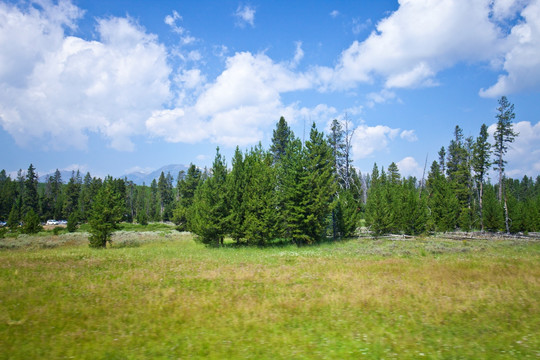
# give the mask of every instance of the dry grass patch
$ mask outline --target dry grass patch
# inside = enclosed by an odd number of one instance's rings
[[[140,246],[98,250],[88,249],[86,245],[0,252],[0,358],[86,358],[90,359],[197,358],[307,359],[322,358],[476,358],[534,358],[539,356],[540,340],[536,335],[540,332],[540,247],[538,243],[505,241],[475,242],[419,240],[402,241],[360,240],[302,248],[206,248],[185,237],[171,239],[158,235],[141,240]]]

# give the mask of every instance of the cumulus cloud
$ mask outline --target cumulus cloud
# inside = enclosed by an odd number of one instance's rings
[[[411,176],[416,177],[420,181],[423,174],[423,168],[414,158],[409,156],[404,158],[396,163],[400,172],[403,177],[407,177]]]
[[[127,18],[98,19],[96,30],[99,40],[87,41],[77,37],[64,35],[64,26],[73,23],[80,14],[62,1],[58,6],[49,6],[47,11],[39,11],[30,6],[26,9],[0,4],[0,22],[4,24],[0,30],[0,54],[9,54],[10,62],[0,61],[0,124],[15,140],[19,145],[34,144],[36,140],[46,140],[41,142],[44,148],[60,148],[73,147],[82,149],[86,147],[88,132],[97,132],[108,138],[112,147],[119,150],[133,150],[133,144],[129,138],[144,131],[144,120],[149,117],[154,109],[159,108],[171,98],[166,48],[159,44],[155,36],[149,34],[132,20]],[[8,37],[18,32],[19,41],[14,41]],[[36,48],[29,52],[30,43]]]
[[[357,82],[371,82],[376,74],[385,78],[385,86],[389,88],[425,86],[433,84],[433,77],[439,71],[461,61],[477,61],[486,60],[493,56],[497,48],[498,31],[496,27],[489,19],[489,1],[459,1],[401,0],[399,9],[376,25],[376,30],[363,42],[355,42],[343,52],[332,79],[334,87],[341,88],[353,87]]]
[[[247,25],[251,25],[249,26],[254,27],[254,24],[256,9],[248,5],[244,5],[242,6],[240,5],[237,9],[235,13],[235,15],[237,19],[237,26],[244,28]]]
[[[540,172],[540,121],[534,125],[527,121],[523,121],[514,124],[514,131],[519,134],[515,139],[515,141],[509,145],[509,149],[506,157],[507,163],[505,174],[510,177],[535,176]],[[493,135],[496,129],[496,124],[491,124],[488,129],[490,136],[490,141],[493,142]]]
[[[395,129],[382,125],[370,126],[362,124],[355,129],[355,130],[352,142],[352,151],[355,159],[361,159],[366,158],[378,151],[382,151],[387,149],[389,142],[395,139],[399,135],[400,129]]]
[[[503,68],[507,74],[499,76],[497,83],[486,89],[480,89],[480,95],[484,97],[496,97],[525,90],[540,89],[540,1],[536,0],[525,7],[521,13],[524,21],[519,23],[512,28],[507,40],[509,44],[510,50],[505,54]]]
[[[176,109],[157,112],[146,122],[146,128],[153,135],[163,137],[168,141],[178,142],[187,140],[189,133],[181,130],[194,127],[193,141],[209,140],[213,142],[230,146],[252,144],[263,139],[263,129],[275,124],[277,120],[276,116],[282,115],[290,119],[297,118],[305,109],[298,109],[296,104],[284,105],[281,99],[281,93],[305,89],[311,86],[310,79],[303,75],[294,73],[287,64],[276,63],[263,53],[255,54],[243,52],[228,58],[226,62],[226,68],[213,82],[206,84],[203,91],[192,104]]]
[[[331,11],[329,15],[333,18],[335,18],[339,16],[340,14],[341,13],[337,10],[332,10],[334,11]]]
[[[540,0],[480,0],[476,1],[460,0],[400,0],[398,9],[376,24],[376,28],[365,41],[354,41],[340,56],[338,63],[334,68],[324,67],[315,68],[320,90],[350,89],[361,83],[372,83],[381,81],[385,89],[426,87],[439,85],[436,75],[441,71],[461,63],[501,64],[506,74],[500,76],[496,84],[480,91],[481,96],[492,97],[528,89],[537,89],[540,83]],[[521,20],[515,21],[518,14]]]

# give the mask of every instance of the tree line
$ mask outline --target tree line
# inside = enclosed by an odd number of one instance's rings
[[[41,185],[32,164],[13,181],[3,169],[0,173],[0,219],[7,219],[7,228],[16,229],[23,222],[23,231],[36,232],[40,220],[67,218],[71,228],[81,222],[89,222],[92,233],[90,241],[96,247],[105,246],[119,221],[136,222],[144,225],[151,221],[173,221],[179,230],[194,232],[203,243],[221,245],[227,236],[239,243],[263,245],[278,241],[292,242],[299,245],[317,242],[327,238],[337,239],[354,235],[360,226],[364,226],[376,235],[391,233],[417,234],[437,231],[474,230],[504,231],[509,232],[540,231],[540,176],[534,179],[525,176],[521,181],[505,177],[506,153],[517,135],[513,130],[514,106],[503,96],[497,109],[497,125],[491,145],[486,124],[481,126],[478,137],[464,137],[462,129],[457,125],[449,145],[440,149],[438,158],[422,178],[402,177],[396,164],[392,162],[386,169],[375,164],[370,174],[363,174],[352,165],[351,149],[354,132],[347,121],[333,120],[328,134],[323,134],[313,123],[308,139],[303,141],[296,137],[283,117],[277,122],[269,149],[264,149],[261,144],[244,151],[236,147],[230,168],[218,148],[211,169],[201,169],[191,164],[186,172],[180,171],[175,182],[172,174],[162,174],[148,186],[139,186],[130,181],[108,177],[103,180],[87,173],[83,178],[77,170],[65,185],[58,170]],[[487,175],[492,168],[498,175],[497,183],[492,184]]]

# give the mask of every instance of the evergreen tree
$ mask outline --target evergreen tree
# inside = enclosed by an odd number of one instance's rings
[[[455,126],[454,137],[448,148],[446,167],[447,174],[449,183],[459,202],[460,208],[470,208],[471,190],[471,179],[470,164],[468,160],[469,156],[468,151],[463,138],[463,131],[459,126]]]
[[[225,161],[220,154],[218,146],[212,168],[212,175],[197,188],[192,209],[192,218],[191,225],[193,232],[197,235],[203,243],[208,244],[223,245],[224,238],[228,231],[227,220],[229,214],[229,210],[226,195],[226,185],[227,173]]]
[[[150,186],[150,203],[148,208],[149,216],[150,221],[161,221],[161,201],[159,195],[158,187],[156,179],[153,179]]]
[[[168,172],[166,176],[162,170],[157,184],[160,202],[160,214],[161,220],[166,221],[170,220],[172,217],[173,201],[174,197],[173,195],[172,176]]]
[[[30,164],[26,176],[24,183],[23,202],[23,215],[26,215],[31,209],[36,215],[39,211],[38,190],[38,176],[32,164]]]
[[[499,102],[498,112],[496,116],[497,120],[497,125],[494,137],[493,152],[495,156],[495,170],[497,170],[499,174],[499,201],[503,201],[504,185],[504,173],[506,162],[504,158],[508,150],[509,144],[513,142],[518,134],[513,131],[513,126],[512,122],[515,118],[514,105],[509,102],[505,96],[502,96]],[[507,203],[506,198],[504,198],[505,227],[508,234],[510,232],[509,223]]]
[[[81,192],[82,182],[83,180],[79,181],[80,175],[78,177],[74,171],[73,171],[70,179],[68,183],[65,188],[63,212],[63,216],[68,217],[73,213],[78,210],[79,197]],[[79,174],[78,170],[77,174]]]
[[[32,208],[29,208],[26,214],[25,214],[22,228],[22,232],[26,234],[35,234],[42,230],[42,226],[40,225],[40,221],[39,217],[34,211]]]
[[[309,185],[309,196],[305,200],[306,217],[304,219],[304,234],[308,243],[320,240],[326,235],[327,220],[334,205],[332,200],[334,195],[337,190],[333,165],[332,150],[322,133],[317,130],[315,123],[313,123],[310,132],[310,138],[306,143],[305,149],[306,165],[305,170],[307,173],[306,179]]]
[[[16,185],[7,174],[5,170],[1,170],[0,173],[0,219],[7,220],[14,203],[16,199]]]
[[[94,248],[105,248],[107,243],[111,243],[111,237],[114,230],[117,229],[119,223],[122,219],[124,211],[124,199],[121,193],[117,191],[118,187],[112,178],[108,176],[95,197],[89,219],[90,230],[89,245]]]
[[[353,237],[358,227],[361,217],[361,205],[359,199],[355,197],[352,189],[340,189],[338,193],[335,212],[335,216],[337,220],[337,226],[336,228],[338,237]]]
[[[281,117],[277,124],[276,128],[273,132],[272,142],[270,150],[273,156],[274,163],[278,163],[286,156],[289,145],[294,138],[293,133],[284,118],[285,117]]]
[[[202,180],[202,171],[193,164],[190,164],[187,174],[177,183],[178,195],[178,201],[175,209],[173,213],[173,221],[178,225],[178,229],[190,231],[191,227],[189,221],[191,208],[193,203],[195,192]]]
[[[18,202],[15,202],[12,207],[11,211],[10,211],[6,225],[10,230],[12,232],[18,231],[17,230],[19,226],[20,216],[20,209],[17,203]]]
[[[446,155],[446,151],[444,146],[443,146],[438,153],[439,157],[439,162],[440,172],[443,174],[447,173],[446,172],[446,160],[445,162]]]
[[[438,163],[434,161],[432,164],[428,177],[426,186],[428,194],[427,204],[429,216],[428,219],[428,229],[438,231],[451,231],[456,229],[458,216],[460,208],[459,203],[444,175],[440,171],[440,167]]]
[[[78,220],[86,220],[89,212],[91,208],[92,200],[96,193],[93,190],[92,186],[93,180],[89,172],[87,172],[83,180],[81,188],[81,192],[79,198],[79,204],[78,206],[79,210],[78,215]],[[68,221],[69,223],[69,216]]]
[[[482,124],[479,135],[474,144],[473,149],[472,167],[474,171],[475,175],[476,186],[478,190],[479,207],[481,226],[481,230],[484,231],[483,214],[483,190],[485,178],[492,164],[491,161],[491,146],[488,141],[488,129],[486,125]]]
[[[405,234],[412,235],[417,235],[424,232],[426,229],[427,215],[427,205],[425,196],[421,196],[418,189],[416,187],[416,178],[410,178],[406,181],[403,181],[402,189],[400,195],[401,208],[400,215],[401,213],[400,227]]]
[[[254,148],[246,155],[243,166],[245,185],[242,201],[242,213],[245,218],[242,224],[242,232],[248,242],[260,245],[264,245],[274,238],[276,234],[277,215],[276,210],[277,201],[275,195],[275,169],[272,167],[273,157],[269,152],[265,152],[260,144]]]
[[[501,204],[497,199],[494,187],[490,184],[486,184],[484,189],[483,210],[483,220],[485,228],[489,231],[498,231],[503,228],[504,224],[503,210]]]
[[[298,139],[294,139],[287,148],[287,156],[282,159],[282,163],[278,169],[278,204],[280,231],[279,236],[289,239],[298,246],[315,241],[306,230],[306,220],[309,215],[308,204],[311,200],[311,190],[312,186],[307,169],[307,157],[301,141]]]
[[[77,212],[73,212],[68,218],[67,223],[67,231],[71,233],[76,231],[78,224],[79,220],[78,219],[78,214]]]
[[[229,217],[228,217],[227,221],[230,227],[230,234],[233,239],[238,242],[245,237],[245,228],[246,206],[244,198],[247,193],[246,184],[249,177],[245,169],[244,158],[242,153],[237,146],[232,161],[232,170],[227,179],[227,189],[230,207]]]
[[[366,225],[370,228],[371,232],[377,236],[390,232],[393,225],[391,206],[388,202],[389,197],[388,193],[387,178],[383,169],[380,174],[376,163],[375,162],[371,176],[371,183],[368,192],[366,207]]]

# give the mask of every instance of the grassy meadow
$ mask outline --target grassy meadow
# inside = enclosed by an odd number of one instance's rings
[[[540,242],[517,240],[448,240],[440,238],[424,238],[401,240],[379,239],[359,239],[299,248],[290,246],[268,248],[244,247],[209,248],[195,242],[190,235],[162,229],[149,232],[124,231],[116,234],[113,247],[103,250],[89,249],[84,233],[0,239],[0,359],[270,359],[540,359]]]

